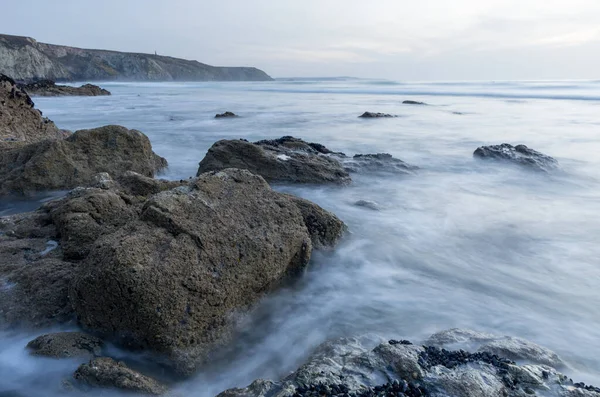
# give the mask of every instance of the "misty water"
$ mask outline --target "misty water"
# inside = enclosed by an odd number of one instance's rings
[[[195,377],[177,386],[187,396],[213,396],[227,388],[246,385],[256,378],[278,379],[296,368],[315,346],[332,337],[368,334],[420,342],[434,332],[457,327],[523,337],[554,350],[571,366],[565,372],[575,380],[600,385],[600,82],[397,83],[385,81],[341,79],[293,79],[262,83],[103,83],[114,94],[110,97],[80,98],[34,98],[37,106],[60,127],[74,130],[114,123],[141,130],[150,137],[154,150],[168,160],[171,168],[161,177],[175,179],[192,177],[208,148],[219,139],[245,138],[252,141],[289,135],[320,143],[347,154],[385,152],[422,168],[413,176],[356,176],[349,187],[278,186],[274,188],[308,198],[338,215],[352,231],[334,251],[314,254],[309,271],[296,284],[265,298],[240,325],[240,335],[219,361],[215,360]],[[77,366],[76,362],[30,358],[23,346],[41,332],[0,333],[0,390],[20,390],[33,395],[51,395]],[[524,144],[558,159],[563,170],[547,175],[500,164],[474,161],[472,153],[479,145],[503,143]],[[365,111],[393,113],[398,118],[369,120],[356,118]],[[33,207],[37,202],[21,203],[2,203],[4,214]],[[380,211],[352,205],[359,199],[379,203]],[[240,118],[214,120],[213,115],[230,109]],[[430,106],[402,105],[405,99],[426,101]],[[114,349],[116,357],[137,360],[133,355]]]

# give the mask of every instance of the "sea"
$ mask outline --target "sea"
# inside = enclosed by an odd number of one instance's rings
[[[297,368],[320,343],[335,337],[367,335],[383,339],[407,339],[419,344],[433,333],[456,327],[524,338],[556,351],[569,366],[563,371],[572,379],[600,386],[600,81],[401,82],[385,80],[342,78],[293,78],[264,82],[145,83],[114,82],[99,84],[113,93],[108,97],[33,98],[38,108],[61,128],[75,131],[114,123],[142,131],[150,138],[154,151],[168,160],[169,168],[159,177],[183,180],[195,176],[200,161],[213,143],[221,139],[260,140],[292,135],[349,154],[386,152],[420,168],[414,175],[355,175],[350,186],[277,185],[273,188],[310,199],[339,217],[349,226],[349,233],[335,251],[314,253],[308,271],[294,284],[264,298],[240,325],[239,335],[222,358],[201,369],[196,376],[172,386],[184,396],[211,397],[228,388],[246,386],[256,378],[279,379]],[[79,363],[29,357],[24,345],[37,335],[54,330],[0,332],[0,396],[62,395],[61,380],[69,378]],[[502,143],[523,144],[558,159],[562,169],[550,175],[505,164],[476,161],[472,153],[478,146]],[[0,215],[30,210],[62,193],[52,192],[27,200],[13,200],[0,202]],[[112,354],[127,361],[144,361],[141,357],[112,347]],[[364,111],[391,113],[397,118],[359,119]],[[234,111],[238,119],[214,119],[215,113]],[[359,199],[375,202],[379,210],[354,205]],[[428,105],[404,105],[403,100],[423,101]]]

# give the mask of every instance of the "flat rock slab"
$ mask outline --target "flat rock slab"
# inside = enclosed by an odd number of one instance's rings
[[[90,359],[101,354],[104,344],[102,340],[93,336],[80,332],[64,332],[60,333],[48,334],[37,337],[26,345],[32,355],[42,356],[54,358],[85,358]]]

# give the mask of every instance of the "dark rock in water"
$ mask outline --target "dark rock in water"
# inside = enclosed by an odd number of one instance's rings
[[[366,112],[359,116],[359,118],[390,118],[397,117],[397,116],[389,114],[382,113]]]
[[[516,164],[522,166],[541,171],[548,172],[559,168],[558,162],[553,158],[522,145],[513,146],[509,144],[505,143],[500,145],[482,146],[475,150],[474,157],[487,160],[491,159],[504,161]]]
[[[149,139],[143,133],[118,126],[106,126],[100,128],[78,131],[66,139],[43,141],[0,151],[0,194],[26,194],[43,190],[63,190],[93,183],[95,175],[101,172],[107,172],[113,176],[118,177],[130,170],[149,177],[167,166],[166,160],[153,152]]]
[[[406,100],[402,102],[403,104],[414,105],[427,105],[426,103],[412,100]]]
[[[40,111],[34,108],[34,103],[26,92],[19,88],[13,79],[0,73],[0,150],[19,146],[23,144],[35,142],[48,139],[58,139],[64,137],[65,133],[57,128],[53,122],[43,117]]]
[[[229,168],[237,168],[246,169],[265,178],[269,182],[307,183],[314,184],[348,184],[351,180],[349,174],[342,166],[338,160],[325,153],[333,153],[323,145],[309,143],[293,137],[284,137],[276,140],[265,140],[253,143],[242,140],[222,140],[217,142],[210,148],[205,157],[200,163],[197,176],[210,171],[217,171]]]
[[[600,397],[596,388],[582,384],[574,384],[551,367],[542,365],[518,365],[509,360],[487,352],[470,353],[463,350],[450,351],[434,347],[414,345],[405,340],[394,340],[380,345],[371,350],[364,347],[359,339],[344,338],[326,343],[317,348],[305,364],[279,382],[260,380],[254,382],[247,388],[227,390],[218,397],[311,396],[428,396],[441,397],[446,396],[469,397],[521,397],[534,393],[550,397]]]
[[[18,85],[19,87],[32,96],[42,96],[46,97],[51,96],[107,96],[112,94],[109,91],[92,84],[86,84],[79,87],[74,87],[62,85],[56,85],[54,81],[50,80],[40,80]]]
[[[377,154],[358,154],[350,158],[346,157],[340,159],[346,171],[350,173],[380,173],[378,172],[409,174],[413,173],[418,167],[408,164],[401,160],[393,157],[389,154],[385,153],[379,153]]]
[[[154,395],[163,395],[168,391],[167,387],[153,379],[127,367],[124,363],[115,361],[111,358],[105,357],[101,357],[93,360],[86,364],[82,364],[72,376],[78,381],[85,385],[97,388],[114,388],[129,392],[133,392]]]
[[[368,200],[359,200],[354,203],[355,207],[356,206],[367,208],[375,211],[379,211],[380,209],[380,207],[376,202]]]
[[[29,342],[27,347],[33,355],[55,358],[85,358],[90,359],[101,354],[103,345],[103,340],[84,333],[78,332],[60,332],[62,333],[49,334],[43,335]]]
[[[215,117],[216,118],[233,118],[238,117],[237,115],[232,112],[227,111],[225,112],[220,114],[216,114]]]

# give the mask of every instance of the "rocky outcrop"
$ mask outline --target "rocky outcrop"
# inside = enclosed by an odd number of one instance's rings
[[[0,35],[0,72],[19,80],[46,79],[56,81],[106,81],[113,80],[146,81],[265,81],[272,80],[264,71],[251,67],[216,67],[192,61],[157,55],[100,50],[93,50],[41,43],[31,38],[18,36]]]
[[[210,171],[215,171],[230,168],[241,168],[260,175],[269,182],[281,182],[319,184],[346,184],[350,182],[350,177],[348,173],[336,159],[325,155],[320,147],[292,137],[284,137],[277,140],[262,141],[251,143],[244,140],[222,140],[215,143],[209,150],[204,159],[200,162],[197,175]]]
[[[55,139],[65,136],[64,132],[59,130],[52,121],[43,117],[41,112],[34,108],[34,104],[29,95],[18,87],[14,80],[4,75],[0,74],[0,151],[8,147],[13,147],[19,144],[30,143],[48,139]]]
[[[60,333],[48,334],[40,336],[28,343],[27,347],[32,355],[42,356],[54,358],[83,358],[90,359],[101,354],[104,344],[102,340],[93,336],[79,332],[62,332]]]
[[[509,144],[505,143],[500,145],[482,146],[475,150],[474,155],[475,158],[486,160],[496,160],[514,164],[538,171],[549,172],[553,171],[559,168],[558,162],[553,158],[522,145],[513,146]]]
[[[350,173],[395,173],[410,174],[418,168],[393,157],[389,154],[358,154],[351,158],[340,152],[335,152],[318,143],[310,143],[290,136],[286,136],[281,138],[272,140],[264,140],[253,143],[243,140],[222,140],[215,143],[209,150],[205,157],[200,163],[197,175],[210,171],[214,171],[230,168],[242,168],[263,176],[268,182],[283,183],[332,184],[344,185],[351,182]]]
[[[521,397],[538,393],[550,397],[580,396],[600,397],[600,389],[582,384],[576,384],[550,366],[540,365],[519,365],[509,359],[487,352],[470,353],[464,350],[450,351],[431,346],[412,345],[409,341],[392,340],[379,345],[372,350],[365,347],[364,341],[356,338],[345,338],[322,344],[303,366],[279,382],[259,380],[246,388],[224,391],[219,397],[342,396],[398,396],[411,397],[421,396],[444,397]]]
[[[107,96],[112,94],[108,91],[96,85],[90,84],[86,84],[79,87],[75,87],[63,85],[56,85],[54,81],[50,80],[41,80],[23,84],[19,84],[20,88],[32,96],[45,96],[43,97],[52,96]]]
[[[397,116],[389,114],[384,113],[364,112],[363,114],[358,117],[361,118],[390,118],[397,117]]]
[[[215,117],[216,118],[234,118],[238,117],[235,113],[228,111],[225,112],[220,114],[216,114]]]
[[[61,200],[47,203],[39,211],[0,219],[0,325],[7,327],[52,325],[76,320],[85,330],[133,349],[147,349],[162,356],[167,364],[180,373],[189,373],[206,358],[213,348],[228,341],[238,317],[270,291],[287,282],[305,269],[314,248],[327,248],[337,243],[346,228],[337,217],[306,200],[273,191],[264,179],[245,170],[228,169],[223,171],[206,173],[190,181],[154,181],[136,173],[125,173],[120,179],[98,174],[99,187],[75,189]]]
[[[166,160],[153,152],[149,139],[141,132],[118,126],[107,126],[99,128],[78,131],[64,140],[47,140],[1,151],[0,156],[0,194],[25,194],[42,190],[55,190],[68,189],[92,183],[94,175],[100,172],[107,172],[116,177],[120,176],[130,170],[149,177],[167,166]]]
[[[86,364],[82,364],[76,371],[73,376],[81,384],[96,388],[110,388],[119,389],[123,391],[139,393],[149,395],[164,395],[168,390],[168,388],[151,378],[129,368],[123,362],[119,362],[107,357],[101,357],[93,360]]]
[[[426,103],[412,100],[406,100],[402,102],[403,104],[414,105],[427,105]]]

